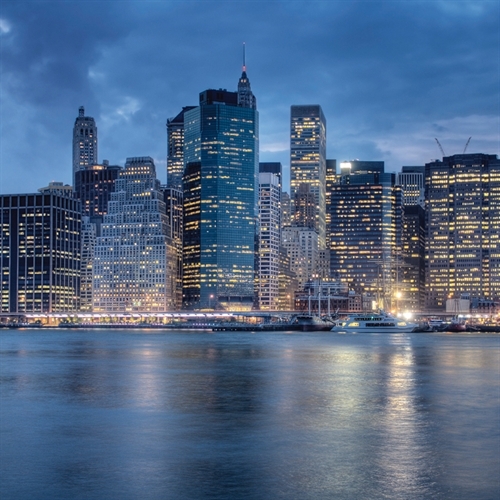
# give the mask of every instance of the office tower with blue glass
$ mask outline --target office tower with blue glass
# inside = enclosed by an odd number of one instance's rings
[[[200,94],[199,106],[184,113],[184,160],[186,165],[184,175],[184,226],[183,307],[190,309],[216,308],[220,309],[247,310],[252,309],[255,298],[254,282],[255,274],[255,245],[258,211],[258,174],[259,170],[258,149],[259,125],[255,99],[244,66],[242,75],[238,83],[238,92],[208,89]]]

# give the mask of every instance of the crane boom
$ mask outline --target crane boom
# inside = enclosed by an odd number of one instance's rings
[[[444,158],[445,154],[444,151],[438,139],[436,137],[435,139],[443,156]]]
[[[471,137],[469,137],[469,139],[467,141],[463,151],[463,153],[464,155],[466,151],[468,146],[471,139]]]

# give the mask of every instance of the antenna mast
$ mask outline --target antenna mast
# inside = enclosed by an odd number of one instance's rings
[[[243,71],[246,71],[246,58],[245,49],[246,45],[244,41],[243,44]]]

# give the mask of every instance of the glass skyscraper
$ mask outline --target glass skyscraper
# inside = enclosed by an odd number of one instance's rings
[[[292,105],[291,110],[290,139],[291,199],[294,209],[292,216],[295,223],[294,213],[300,212],[300,207],[294,205],[299,198],[298,195],[301,184],[308,184],[310,191],[314,198],[316,207],[310,221],[299,221],[302,227],[314,227],[318,233],[318,242],[320,249],[324,249],[326,245],[326,120],[320,105]]]
[[[185,308],[227,308],[244,310],[252,308],[254,301],[255,255],[255,244],[258,209],[258,114],[248,78],[244,69],[237,88],[239,92],[229,92],[225,90],[207,90],[201,93],[199,106],[184,113],[184,158],[186,166],[184,178],[184,201],[185,207],[184,242],[183,303]]]

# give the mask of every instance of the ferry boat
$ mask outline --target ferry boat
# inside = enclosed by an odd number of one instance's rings
[[[378,313],[363,313],[352,315],[346,320],[337,320],[331,331],[339,333],[360,333],[364,332],[383,333],[409,333],[417,329],[418,324],[410,322],[400,318],[395,317],[382,311]]]

